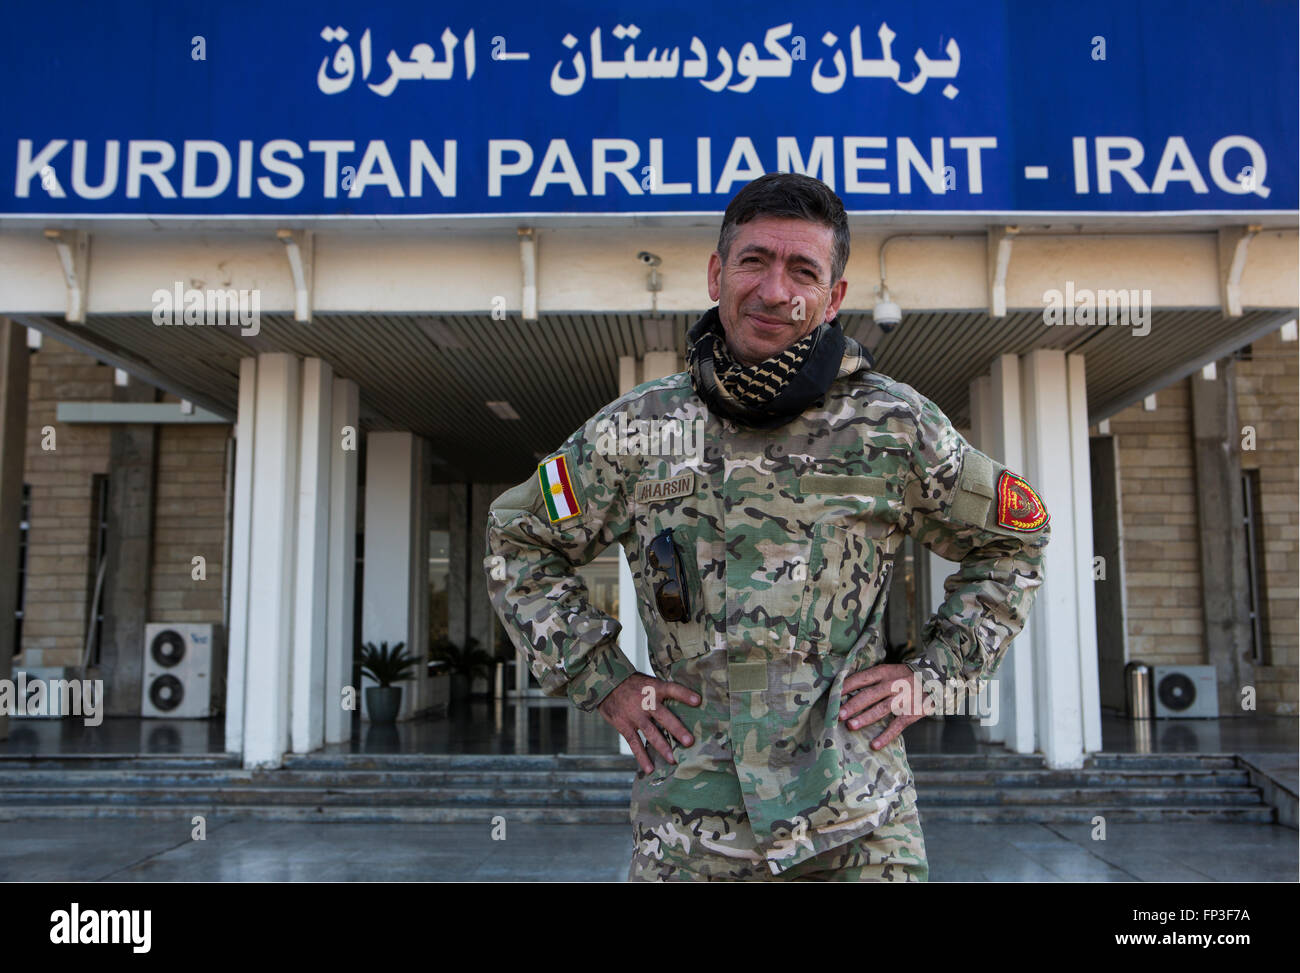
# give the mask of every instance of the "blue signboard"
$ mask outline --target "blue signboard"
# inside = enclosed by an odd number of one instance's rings
[[[850,211],[952,213],[1285,212],[1297,209],[1297,2],[1185,3],[1132,0],[967,2],[759,2],[715,6],[694,1],[460,3],[155,2],[10,4],[0,42],[0,214],[207,216],[384,216],[718,212],[741,185],[767,170],[805,171],[832,184]]]

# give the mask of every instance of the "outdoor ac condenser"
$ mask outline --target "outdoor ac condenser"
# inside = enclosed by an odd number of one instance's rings
[[[142,697],[142,718],[194,719],[211,717],[221,710],[220,694],[222,655],[217,644],[218,627],[210,623],[149,623],[145,628]]]
[[[1153,679],[1154,714],[1156,718],[1218,718],[1218,709],[1216,672],[1214,666],[1153,666]]]

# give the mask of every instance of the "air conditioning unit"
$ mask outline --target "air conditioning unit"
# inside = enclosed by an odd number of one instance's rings
[[[221,711],[221,696],[223,655],[217,644],[219,627],[210,623],[149,623],[145,627],[142,697],[142,718],[197,719],[211,717]]]
[[[1216,669],[1212,666],[1153,666],[1153,679],[1154,714],[1156,718],[1215,718],[1219,717]]]

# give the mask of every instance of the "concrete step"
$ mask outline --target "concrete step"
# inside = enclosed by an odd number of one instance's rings
[[[390,823],[480,823],[487,827],[501,810],[474,806],[433,805],[388,807],[346,807],[247,805],[237,809],[204,805],[155,806],[111,805],[92,806],[50,804],[29,807],[0,805],[0,821],[43,819],[131,819],[176,822],[179,811],[187,828],[189,815],[204,814],[212,825],[214,820],[244,819],[264,821]],[[1095,805],[1076,807],[1057,805],[1041,808],[1009,807],[934,807],[921,803],[922,825],[935,822],[991,823],[1091,824],[1099,811]],[[1224,823],[1273,823],[1274,810],[1261,805],[1244,807],[1194,806],[1146,808],[1121,807],[1104,810],[1107,823],[1173,823],[1194,821]],[[509,808],[504,816],[509,823],[629,824],[628,807],[528,805]]]
[[[284,786],[280,785],[131,787],[67,786],[57,789],[57,802],[63,804],[134,804],[171,805],[195,803],[230,806],[266,803],[333,806],[395,806],[432,804],[501,806],[584,804],[628,805],[631,796],[627,787],[511,787],[485,781],[452,789]],[[1261,804],[1259,789],[1251,787],[1223,788],[1125,787],[1113,788],[1057,788],[1053,787],[999,788],[934,786],[921,791],[928,806],[1088,805],[1097,808],[1129,806],[1238,805]],[[51,801],[52,791],[47,788],[9,787],[0,790],[0,806],[35,805]]]
[[[482,785],[487,772],[463,769],[447,770],[385,771],[369,769],[290,770],[194,769],[0,769],[0,794],[7,788],[36,787],[57,788],[86,786],[115,787],[187,786],[236,787],[263,786],[449,789]],[[1082,770],[1023,770],[917,771],[917,786],[925,790],[940,786],[1024,788],[1061,787],[1248,787],[1249,775],[1244,769],[1222,770]],[[526,789],[562,787],[614,787],[627,790],[635,776],[627,770],[568,770],[540,769],[491,772],[491,781],[499,786]]]
[[[237,769],[242,767],[242,760],[235,754],[198,754],[176,755],[154,754],[50,754],[32,755],[0,753],[0,774],[9,769],[72,770],[81,769],[103,771],[118,769],[205,770]]]
[[[476,821],[500,812],[512,820],[626,823],[635,763],[625,755],[537,755],[321,754],[291,755],[281,770],[244,770],[236,755],[82,754],[25,756],[0,754],[0,820],[31,817],[136,817],[166,820],[193,813],[275,820],[358,821]],[[1110,821],[1245,820],[1271,822],[1275,815],[1232,754],[1093,754],[1080,769],[1048,770],[1041,755],[987,754],[912,754],[922,810],[929,820],[1088,822],[1100,812]]]

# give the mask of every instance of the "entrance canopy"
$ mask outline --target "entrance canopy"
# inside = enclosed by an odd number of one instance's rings
[[[620,356],[644,357],[666,324],[672,351],[684,356],[685,330],[698,316],[693,312],[648,317],[624,313],[542,314],[537,321],[495,320],[489,315],[318,314],[306,325],[285,314],[264,315],[257,336],[241,336],[236,328],[195,326],[157,327],[148,315],[91,315],[84,325],[69,325],[61,316],[21,315],[17,319],[149,380],[225,418],[236,416],[240,358],[268,351],[287,351],[328,361],[336,373],[353,378],[362,388],[362,420],[371,430],[409,430],[429,440],[434,456],[434,476],[451,481],[506,482],[524,478],[537,456],[550,451],[600,407],[617,396]],[[1095,422],[1281,325],[1290,312],[1254,310],[1227,321],[1218,310],[1155,310],[1148,335],[1137,337],[1130,326],[1044,326],[1043,312],[1020,311],[995,319],[983,311],[910,313],[896,330],[882,337],[865,312],[844,314],[844,328],[875,350],[878,370],[934,399],[959,427],[970,424],[969,385],[1000,354],[1023,354],[1036,348],[1057,348],[1087,356],[1089,422]],[[507,402],[519,418],[502,418],[486,403]]]

